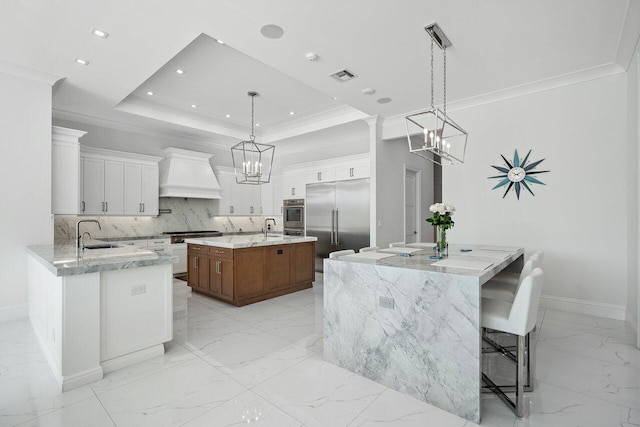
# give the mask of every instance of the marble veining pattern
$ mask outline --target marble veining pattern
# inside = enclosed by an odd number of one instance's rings
[[[159,254],[150,250],[128,247],[104,249],[86,250],[77,257],[75,245],[38,245],[27,247],[27,252],[37,260],[56,276],[62,276],[79,275],[104,271],[122,270],[156,265],[173,264],[178,262],[178,256]]]
[[[392,388],[474,421],[480,421],[480,375],[479,286],[477,277],[443,274],[435,272],[378,265],[325,260],[324,325],[324,356],[326,360]],[[380,296],[394,298],[395,309],[381,308],[377,302]]]
[[[235,249],[242,248],[266,246],[298,243],[311,242],[317,241],[317,237],[290,236],[276,235],[271,235],[265,238],[264,234],[253,234],[251,235],[231,235],[216,237],[185,239],[185,243]]]
[[[107,374],[102,380],[65,393],[60,392],[27,318],[0,323],[0,425],[66,427],[79,425],[228,426],[251,424],[266,426],[336,426],[361,427],[404,426],[471,427],[476,424],[403,393],[398,392],[322,360],[323,300],[322,274],[317,274],[313,288],[243,307],[234,307],[191,292],[184,282],[174,280],[174,341],[165,344],[165,355]],[[538,314],[538,332],[532,336],[532,347],[537,350],[535,392],[525,394],[528,409],[526,417],[520,421],[494,394],[482,394],[482,427],[598,427],[613,426],[628,427],[640,425],[640,410],[634,409],[633,390],[640,386],[640,371],[632,364],[640,356],[633,331],[620,321],[541,308]],[[483,356],[483,365],[491,374],[503,372],[505,381],[513,378],[513,364],[497,353]],[[250,326],[277,320],[262,331]],[[236,380],[248,379],[257,386],[250,389]],[[300,354],[295,345],[306,351],[305,359],[297,363]],[[624,361],[614,362],[615,352],[622,352]],[[613,363],[618,364],[617,375],[609,375]],[[567,337],[571,345],[563,346],[559,337]],[[233,325],[221,323],[233,315]],[[231,336],[233,331],[251,332]],[[214,369],[230,379],[213,374]]]
[[[54,225],[54,243],[58,244],[75,240],[75,223],[82,219],[95,219],[101,222],[102,230],[94,229],[89,230],[95,239],[140,236],[158,236],[167,231],[182,231],[215,230],[225,233],[250,232],[259,232],[263,230],[265,216],[217,216],[216,201],[204,199],[160,198],[159,205],[161,209],[171,209],[171,214],[161,214],[156,217],[106,216],[55,216]],[[282,232],[282,216],[274,216],[277,225],[271,230],[275,232]]]

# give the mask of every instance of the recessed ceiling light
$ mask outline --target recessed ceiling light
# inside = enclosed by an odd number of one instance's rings
[[[89,61],[81,58],[76,58],[75,61],[77,63],[85,66],[89,64]]]
[[[222,45],[223,45],[226,43],[219,39],[215,40],[218,41],[216,42]]]
[[[291,111],[290,110],[289,115],[295,115],[295,112]]]
[[[371,95],[375,93],[376,92],[375,89],[371,88],[364,88],[360,91],[364,94],[367,95]]]
[[[258,123],[254,124],[258,127],[261,125]]]
[[[177,70],[176,68],[176,73],[179,74],[183,74],[186,72],[183,69],[179,68]]]
[[[106,32],[96,28],[93,28],[91,32],[92,34],[96,36],[104,39],[108,38],[109,34],[109,33]]]
[[[393,100],[391,98],[385,97],[377,100],[378,103],[383,104],[389,103]]]
[[[231,118],[231,116],[232,115],[228,114],[224,117],[229,118]]]
[[[152,91],[147,91],[146,94],[150,96],[153,96],[154,94],[154,92]]]
[[[333,100],[338,100],[338,98],[337,97],[333,97]]]
[[[306,54],[306,59],[313,62],[314,61],[318,60],[319,56],[315,53],[314,52],[310,52]]]
[[[282,37],[284,33],[284,31],[280,26],[272,24],[267,24],[262,27],[260,31],[263,36],[267,38],[274,39],[278,39]]]
[[[194,104],[191,104],[191,107],[194,108],[198,108],[198,105]]]

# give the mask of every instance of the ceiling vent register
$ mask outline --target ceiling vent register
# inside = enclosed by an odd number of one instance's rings
[[[346,69],[344,69],[329,75],[338,81],[341,82],[346,82],[353,79],[357,77],[354,73]]]

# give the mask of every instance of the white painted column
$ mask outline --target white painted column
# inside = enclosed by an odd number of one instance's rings
[[[382,143],[382,135],[384,118],[376,115],[363,120],[369,125],[370,167],[370,246],[376,246],[377,238],[377,165],[377,146]]]

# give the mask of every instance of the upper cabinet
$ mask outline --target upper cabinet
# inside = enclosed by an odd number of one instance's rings
[[[224,167],[215,167],[214,171],[222,190],[222,197],[218,202],[218,209],[217,214],[222,216],[233,215],[251,216],[252,215],[280,215],[282,203],[282,177],[272,175],[269,183],[259,185],[239,184],[236,181],[235,174],[232,168]]]
[[[344,157],[309,163],[302,164],[291,167],[285,169],[283,177],[282,190],[283,199],[301,199],[306,197],[306,185],[323,182],[329,182],[365,178],[370,177],[370,158],[368,152],[367,154]]]
[[[80,214],[87,215],[119,215],[142,216],[158,216],[159,180],[159,172],[158,163],[162,158],[136,154],[81,147],[81,175],[82,179],[81,192]]]
[[[52,214],[61,214],[74,215],[78,213],[81,207],[80,202],[81,189],[80,186],[80,173],[81,169],[80,158],[80,148],[79,139],[87,132],[55,126],[52,129]]]

